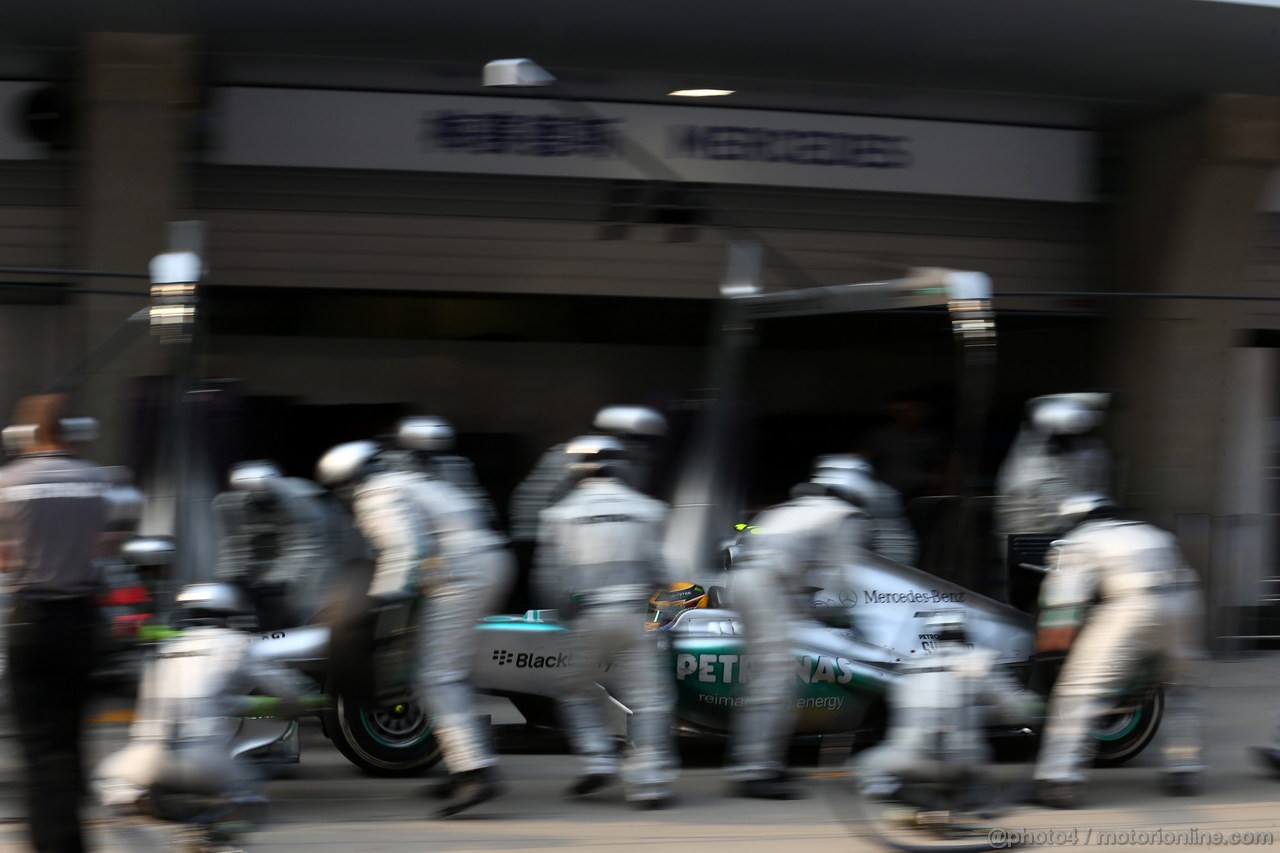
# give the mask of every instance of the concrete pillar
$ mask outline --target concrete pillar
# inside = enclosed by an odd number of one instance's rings
[[[1249,327],[1253,303],[1165,298],[1117,301],[1111,317],[1109,350],[1115,388],[1120,394],[1111,437],[1121,463],[1120,499],[1165,527],[1179,531],[1188,558],[1205,577],[1211,605],[1219,622],[1210,627],[1214,637],[1222,633],[1224,609],[1239,606],[1240,586],[1230,574],[1234,520],[1245,509],[1262,513],[1263,507],[1242,507],[1238,494],[1263,492],[1240,480],[1248,469],[1231,453],[1243,434],[1255,428],[1247,408],[1233,404],[1233,395],[1260,391],[1242,387],[1241,381],[1267,375],[1264,371],[1239,370],[1235,350],[1244,345],[1240,331]],[[1280,99],[1246,96],[1220,96],[1187,113],[1139,128],[1131,134],[1131,182],[1117,212],[1114,289],[1171,297],[1199,294],[1229,295],[1243,293],[1250,247],[1259,237],[1258,202],[1280,158]]]
[[[184,170],[188,159],[187,118],[197,95],[192,38],[179,35],[97,33],[86,37],[80,88],[80,187],[82,244],[78,265],[91,270],[146,272],[151,257],[167,249],[169,221],[184,218],[188,202]],[[168,372],[167,354],[145,335],[106,365],[98,365],[96,374],[82,389],[81,410],[100,418],[103,432],[92,453],[102,462],[125,462],[125,429],[131,378]],[[95,278],[84,283],[91,289],[137,292],[137,296],[87,295],[80,300],[79,317],[85,353],[99,346],[133,313],[147,304],[148,281]]]

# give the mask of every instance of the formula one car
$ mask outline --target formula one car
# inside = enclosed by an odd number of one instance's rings
[[[828,585],[814,593],[814,619],[801,627],[796,634],[797,735],[811,737],[839,736],[867,744],[881,735],[886,717],[884,695],[902,660],[929,653],[934,641],[925,627],[935,610],[960,608],[966,611],[971,641],[1000,653],[999,661],[1028,683],[1033,665],[1034,621],[1028,614],[920,570],[871,556],[864,563],[833,574]],[[263,635],[253,650],[306,672],[332,696],[322,718],[325,733],[351,762],[372,775],[409,775],[423,772],[440,759],[429,718],[409,689],[414,653],[415,603],[406,602],[375,609],[346,623],[339,618],[332,627],[310,626]],[[680,734],[697,738],[725,738],[744,682],[750,678],[750,656],[743,654],[741,625],[722,589],[711,587],[710,607],[685,610],[661,629],[661,639],[668,648],[678,696],[676,726]],[[554,680],[546,676],[569,661],[567,633],[552,610],[486,618],[477,624],[473,680],[479,691],[509,698],[531,724],[554,726]],[[1163,696],[1157,683],[1144,679],[1121,697],[1096,734],[1098,764],[1118,765],[1138,754],[1154,738],[1163,710]],[[263,750],[285,732],[286,722],[246,721],[240,751]],[[997,749],[1033,747],[1036,733],[1024,729],[991,732]],[[625,737],[628,709],[614,699],[616,733]],[[610,661],[600,660],[598,681],[605,691],[611,690]]]

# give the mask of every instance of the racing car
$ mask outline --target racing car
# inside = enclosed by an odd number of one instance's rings
[[[875,742],[886,723],[885,693],[903,660],[930,653],[934,641],[925,626],[935,610],[964,609],[972,643],[999,652],[999,662],[1028,684],[1034,660],[1034,619],[1027,613],[920,570],[871,556],[864,563],[832,574],[826,586],[813,592],[814,616],[795,633],[797,735],[813,738],[843,737],[855,745]],[[314,625],[262,635],[252,651],[290,664],[307,673],[332,696],[322,719],[324,732],[353,764],[372,775],[410,775],[423,772],[441,759],[429,717],[414,698],[411,683],[416,617],[412,601],[380,608],[344,623],[339,616],[330,628]],[[741,704],[741,686],[750,676],[751,657],[743,654],[742,626],[725,589],[712,586],[705,607],[684,610],[659,630],[677,687],[676,729],[684,736],[707,739],[727,737],[733,709]],[[532,725],[554,726],[554,680],[546,676],[570,661],[567,631],[553,611],[531,610],[523,614],[488,617],[477,624],[473,676],[477,690],[509,699]],[[1103,766],[1123,763],[1141,752],[1156,734],[1164,706],[1159,684],[1144,678],[1116,698],[1116,705],[1097,732],[1096,761]],[[991,732],[995,746],[1022,751],[1035,745],[1035,731],[1020,729]],[[241,751],[266,748],[271,740],[270,721],[247,722]],[[625,736],[629,710],[615,698],[611,702],[617,735]],[[596,661],[599,684],[614,697],[609,660]],[[329,645],[343,649],[331,661]],[[342,660],[356,662],[357,676]]]

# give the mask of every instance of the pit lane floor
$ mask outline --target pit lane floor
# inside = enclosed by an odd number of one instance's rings
[[[741,852],[798,850],[809,852],[880,849],[859,826],[847,827],[823,787],[833,784],[816,768],[804,784],[809,798],[791,802],[765,802],[728,798],[719,769],[699,752],[677,782],[678,807],[665,812],[639,813],[627,806],[616,789],[570,803],[560,793],[578,772],[572,756],[504,750],[501,767],[510,789],[505,796],[449,821],[427,820],[433,802],[422,796],[423,786],[438,779],[438,770],[425,779],[389,780],[363,778],[321,736],[317,728],[307,729],[302,761],[267,786],[272,803],[272,822],[246,840],[252,853],[303,853],[509,850],[638,851],[662,848]],[[1020,807],[999,822],[1005,828],[1062,831],[1048,849],[1208,850],[1205,833],[1270,832],[1261,844],[1225,846],[1280,852],[1280,783],[1249,762],[1246,747],[1264,742],[1274,726],[1280,698],[1280,655],[1273,653],[1232,662],[1214,662],[1208,669],[1205,694],[1210,766],[1202,797],[1169,799],[1155,785],[1159,740],[1130,766],[1094,772],[1087,809],[1066,812]],[[20,772],[15,759],[16,744],[11,735],[0,740],[0,851],[25,851]],[[137,842],[120,838],[108,824],[94,818],[91,829],[92,849],[106,853],[143,853]],[[123,722],[98,722],[89,727],[90,750],[95,759],[121,744],[126,729]],[[1124,837],[1103,839],[1100,832],[1184,832],[1143,844]],[[94,710],[97,719],[118,720],[125,708],[120,701]],[[505,722],[495,705],[495,722]]]

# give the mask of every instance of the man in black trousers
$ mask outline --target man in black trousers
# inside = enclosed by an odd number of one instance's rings
[[[32,843],[37,853],[79,853],[85,849],[79,816],[84,782],[81,752],[81,721],[88,692],[95,618],[95,550],[109,515],[108,478],[99,466],[73,457],[61,430],[66,398],[61,395],[44,395],[22,399],[5,434],[6,444],[20,456],[0,471],[0,530],[3,534],[3,569],[8,572],[12,593],[8,637],[12,707],[26,765],[26,786]]]

